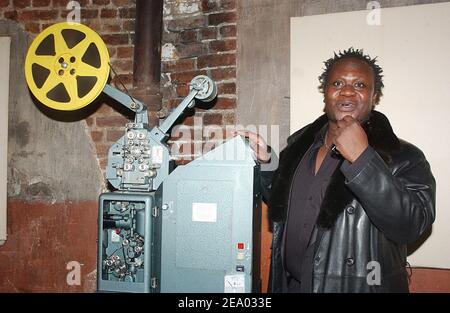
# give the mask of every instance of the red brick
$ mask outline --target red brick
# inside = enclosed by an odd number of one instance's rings
[[[50,5],[51,0],[33,0],[32,3],[33,7],[45,7]]]
[[[208,16],[208,19],[209,25],[218,25],[224,23],[235,23],[237,19],[237,17],[236,12],[227,12],[223,13],[219,13],[211,14]]]
[[[135,21],[134,19],[132,20],[123,20],[123,31],[135,31]]]
[[[161,87],[161,92],[163,100],[164,99],[171,99],[177,97],[176,91],[176,87],[172,85],[168,87]]]
[[[197,41],[197,37],[198,31],[196,30],[185,30],[187,31],[182,31],[180,35],[180,39],[182,43],[188,43],[192,42]]]
[[[25,23],[25,29],[26,31],[31,33],[36,34],[40,33],[40,24],[38,23],[31,22],[29,23]]]
[[[195,59],[183,59],[179,60],[166,62],[162,62],[162,72],[180,72],[191,71],[195,69]]]
[[[135,1],[125,0],[112,0],[112,3],[117,6],[129,6],[135,3],[133,2]]]
[[[214,54],[210,54],[212,55],[199,56],[197,60],[197,67],[200,69],[208,67],[215,67],[224,66],[235,65],[236,63],[236,59],[235,54],[220,54],[222,55]]]
[[[18,15],[17,11],[7,11],[5,12],[4,13],[4,17],[7,19],[9,19],[17,21],[18,17]]]
[[[203,124],[206,125],[221,125],[222,123],[222,113],[206,113],[203,117]]]
[[[118,126],[116,127],[123,126],[130,121],[125,117],[123,116],[110,116],[106,117],[96,117],[96,125],[99,127],[111,127]]]
[[[93,4],[96,5],[106,5],[110,4],[110,0],[93,0]]]
[[[117,59],[112,61],[112,66],[116,72],[121,72],[119,73],[127,72],[131,72],[133,69],[133,64],[132,60]]]
[[[232,39],[230,40],[218,40],[209,42],[210,49],[210,53],[218,52],[222,52],[227,51],[236,50],[236,40]]]
[[[166,44],[164,43],[169,43],[176,44],[180,42],[180,33],[163,31],[162,34],[162,45]]]
[[[0,7],[5,7],[9,6],[10,2],[10,0],[0,0]]]
[[[194,158],[191,156],[184,156],[179,159],[176,159],[175,162],[176,165],[186,165],[190,163]]]
[[[120,130],[108,130],[107,133],[107,141],[110,142],[115,142],[119,139],[124,135],[124,131]]]
[[[110,58],[114,58],[116,55],[117,48],[113,46],[107,46],[108,51]]]
[[[96,147],[97,155],[98,156],[102,157],[107,156],[109,150],[111,146],[112,145],[102,144],[96,144],[95,147]]]
[[[171,141],[184,140],[193,140],[194,133],[194,129],[191,127],[184,125],[176,125],[171,129],[170,140]]]
[[[117,57],[120,58],[133,58],[134,48],[129,46],[124,46],[126,47],[117,47]]]
[[[90,19],[98,17],[99,13],[100,12],[96,9],[82,9],[80,10],[81,18],[86,19]]]
[[[204,28],[200,30],[201,38],[202,40],[211,39],[216,39],[217,37],[217,28],[215,27],[211,27],[207,28]]]
[[[94,142],[101,142],[103,139],[103,131],[91,131],[91,137]]]
[[[52,6],[54,7],[58,6],[66,8],[69,1],[67,0],[53,0],[52,2]],[[89,2],[89,0],[77,0],[81,7],[85,7]]]
[[[220,28],[220,33],[222,38],[231,37],[236,37],[237,33],[236,25],[225,25]]]
[[[113,33],[119,32],[121,31],[121,27],[115,20],[106,22],[108,20],[103,20],[101,23],[101,27],[102,33],[111,32],[115,32]]]
[[[226,10],[231,10],[236,9],[236,0],[221,0],[220,3],[220,8]]]
[[[223,83],[221,84],[217,84],[218,92],[219,95],[226,94],[236,94],[236,87],[235,83]]]
[[[232,109],[236,108],[236,99],[232,98],[224,98],[218,97],[216,102],[213,108],[216,109]]]
[[[194,29],[203,27],[205,24],[205,20],[203,16],[197,16],[195,17],[191,17],[178,19],[170,20],[167,27],[169,31],[180,31],[190,29]]]
[[[101,33],[102,23],[103,22],[98,19],[92,19],[88,20],[84,20],[84,24],[90,28],[98,33]],[[61,17],[65,18],[66,15],[63,15],[62,13]]]
[[[181,122],[182,125],[193,126],[194,124],[194,116],[186,116]]]
[[[129,39],[128,34],[109,34],[105,35],[102,35],[102,38],[107,45],[125,45],[129,43]]]
[[[109,115],[113,113],[114,111],[110,105],[103,103],[97,110],[95,113],[96,114],[105,115]]]
[[[181,44],[176,46],[177,51],[180,58],[189,58],[205,54],[207,54],[206,47],[204,47],[202,43],[194,43],[192,44]]]
[[[183,85],[179,85],[176,87],[177,95],[180,97],[186,97],[189,93],[189,86],[186,84],[181,84]]]
[[[20,8],[25,8],[31,6],[31,0],[12,0],[12,4],[15,9]]]
[[[136,15],[135,8],[120,8],[119,10],[119,14],[120,18],[135,18]]]
[[[120,74],[116,76],[115,75],[112,81],[113,83],[116,87],[120,87],[121,90],[122,88],[122,84],[121,86],[120,81],[127,86],[127,85],[131,85],[133,82],[133,74]]]
[[[171,74],[171,78],[172,82],[178,84],[189,83],[195,76],[200,75],[206,75],[206,71],[202,70],[204,71],[190,71],[186,72],[176,73]]]
[[[182,101],[183,99],[182,98],[176,99],[177,98],[173,98],[171,99],[167,102],[166,106],[168,109],[172,109],[178,107],[178,106]]]
[[[108,159],[106,158],[99,158],[99,165],[101,169],[105,169],[106,168],[108,163]]]
[[[95,123],[95,121],[93,117],[89,117],[85,119],[86,122],[89,127],[92,127]]]
[[[215,10],[218,9],[218,5],[216,0],[202,0],[202,11],[205,12],[210,12]]]
[[[41,20],[52,20],[56,19],[58,15],[58,11],[52,10],[25,10],[20,13],[19,14],[19,19],[27,21],[28,20],[32,21]]]
[[[227,113],[223,115],[223,125],[235,125],[236,123],[236,116],[235,112],[227,112]]]
[[[113,18],[117,17],[117,9],[101,9],[100,17],[103,18]]]
[[[215,81],[227,80],[228,79],[236,78],[236,69],[234,68],[223,68],[219,69],[214,69],[210,70],[210,77]]]

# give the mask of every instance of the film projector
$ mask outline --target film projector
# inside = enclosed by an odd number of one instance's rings
[[[60,23],[48,27],[34,39],[29,48],[25,62],[25,77],[30,90],[39,102],[55,110],[71,111],[83,108],[92,102],[103,92],[134,113],[134,121],[127,124],[124,135],[109,148],[106,178],[114,190],[99,195],[97,282],[98,292],[260,292],[259,260],[260,256],[260,216],[259,165],[246,140],[238,135],[186,165],[174,166],[167,142],[172,127],[187,108],[194,108],[196,100],[211,102],[217,95],[216,85],[208,76],[195,76],[190,83],[189,94],[181,103],[159,126],[150,127],[145,104],[107,84],[110,73],[108,50],[99,35],[85,25],[74,23]]]

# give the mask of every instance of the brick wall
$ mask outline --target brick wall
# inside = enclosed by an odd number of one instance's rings
[[[135,12],[135,1],[127,0],[77,0],[81,8],[81,22],[99,33],[107,45],[111,59],[111,63],[118,75],[111,74],[111,83],[119,89],[123,89],[119,83],[119,78],[127,88],[132,88],[134,26]],[[69,0],[0,0],[0,18],[14,20],[33,36],[39,33],[48,26],[56,23],[66,21],[69,12],[66,8]],[[123,115],[124,111],[96,101],[98,102],[90,106],[98,107],[95,113],[86,118],[88,132],[90,133],[96,149],[101,169],[105,170],[107,152],[110,146],[122,135],[127,118]]]
[[[188,0],[184,1],[166,0],[164,7],[164,26],[162,42],[162,81],[163,107],[169,111],[178,105],[189,92],[188,84],[195,75],[209,75],[217,84],[219,96],[215,105],[206,109],[197,107],[194,115],[188,116],[183,122],[183,127],[174,129],[170,143],[174,144],[172,151],[173,155],[179,159],[179,163],[185,163],[197,156],[206,148],[211,148],[222,142],[221,138],[225,136],[225,125],[235,125],[236,91],[236,23],[237,19],[236,0]],[[211,128],[213,124],[222,129],[221,135],[211,136],[202,131],[202,126]],[[207,137],[214,137],[209,141]],[[182,133],[177,130],[187,131]]]
[[[218,85],[219,98],[211,109],[196,109],[195,115],[188,116],[183,122],[187,131],[191,132],[191,137],[181,136],[177,131],[173,131],[175,142],[168,142],[175,145],[172,150],[181,163],[185,163],[198,155],[205,145],[208,136],[193,134],[194,127],[202,125],[235,125],[236,91],[236,0],[165,0],[163,21],[164,25],[162,49],[162,82],[163,110],[159,117],[165,117],[188,93],[188,83],[195,75],[204,74],[209,75]],[[132,90],[133,50],[134,35],[135,1],[129,0],[79,0],[81,8],[81,21],[99,33],[107,45],[113,66],[119,77],[111,73],[112,83],[116,88],[123,89],[119,81],[123,82],[128,89]],[[36,35],[48,26],[58,22],[65,21],[69,12],[66,8],[68,0],[0,0],[0,17],[16,21],[32,35]],[[124,126],[127,121],[126,110],[97,102],[98,110],[87,118],[87,130],[90,134],[94,143],[101,169],[104,170],[107,162],[107,150],[123,133]],[[150,119],[153,123],[157,122],[156,112],[150,112]]]

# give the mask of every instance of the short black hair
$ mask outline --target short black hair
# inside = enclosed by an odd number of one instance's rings
[[[376,93],[375,104],[379,104],[378,103],[382,95],[383,95],[382,90],[384,86],[382,78],[383,69],[377,64],[377,57],[372,58],[368,55],[364,55],[363,49],[357,49],[355,50],[352,46],[348,49],[343,51],[344,52],[339,51],[339,53],[334,52],[334,57],[329,59],[324,62],[325,68],[321,75],[318,77],[320,84],[318,88],[321,93],[324,93],[326,86],[328,82],[328,77],[331,70],[336,63],[343,59],[354,58],[362,61],[369,65],[372,69],[374,74],[374,92]]]

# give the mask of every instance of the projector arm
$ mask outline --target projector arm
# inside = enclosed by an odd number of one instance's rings
[[[203,101],[208,102],[214,99],[217,95],[217,89],[215,84],[209,77],[202,75],[193,78],[190,83],[190,92],[188,95],[181,103],[165,120],[159,127],[154,127],[150,134],[156,141],[162,142],[167,139],[167,134],[169,130],[183,113],[187,108],[192,108],[195,104],[195,98]]]
[[[145,105],[141,102],[136,99],[131,97],[127,94],[107,84],[106,84],[103,90],[103,92],[130,110],[136,113],[135,118],[135,123],[139,123],[148,124],[148,118],[147,109]]]

